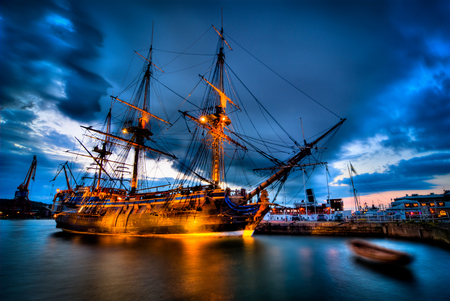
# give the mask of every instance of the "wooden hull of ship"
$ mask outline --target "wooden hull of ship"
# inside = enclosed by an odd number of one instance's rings
[[[259,204],[257,212],[249,214],[244,214],[237,212],[226,203],[223,195],[219,197],[206,197],[202,194],[187,196],[178,195],[170,199],[170,208],[165,200],[160,198],[144,199],[119,203],[115,202],[102,201],[97,204],[90,204],[86,206],[91,213],[83,213],[83,208],[76,212],[61,212],[55,218],[58,227],[67,232],[84,234],[105,235],[150,236],[177,237],[190,236],[251,236],[257,226],[269,209],[268,203]]]

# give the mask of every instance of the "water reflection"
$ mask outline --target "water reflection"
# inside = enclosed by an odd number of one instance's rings
[[[1,221],[0,247],[1,251],[0,282],[2,300],[207,300],[351,300],[439,300],[450,294],[450,287],[445,283],[450,263],[448,250],[416,242],[372,239],[377,243],[409,252],[417,259],[406,269],[368,264],[356,259],[347,247],[347,238],[337,237],[291,236],[258,236],[247,238],[228,238],[172,239],[66,234],[54,228],[54,222],[13,223]]]
[[[392,279],[413,283],[415,279],[413,272],[408,267],[404,266],[400,266],[392,264],[385,264],[381,263],[371,262],[355,257],[353,258],[354,262],[362,268],[367,269],[375,273],[377,273],[386,277]]]

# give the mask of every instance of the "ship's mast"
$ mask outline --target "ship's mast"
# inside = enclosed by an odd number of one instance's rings
[[[354,198],[355,207],[355,211],[361,210],[360,209],[360,205],[357,196],[357,190],[355,189],[352,172],[356,172],[353,167],[351,163],[349,163],[348,168],[349,173],[352,187]]]
[[[134,159],[132,175],[131,188],[131,193],[135,193],[137,189],[138,181],[139,158],[142,148],[141,146],[144,144],[145,140],[144,138],[152,135],[150,130],[149,115],[140,112],[140,116],[141,116],[138,120],[138,126],[134,130],[134,137],[136,144],[134,148]],[[148,103],[150,82],[150,78],[152,73],[151,66],[151,62],[152,44],[149,50],[149,57],[147,67],[144,76],[145,85],[144,90],[144,97],[142,107],[143,112],[148,110]]]
[[[77,139],[89,155],[95,162],[99,166],[99,170],[97,174],[98,178],[95,182],[97,191],[100,189],[100,182],[102,173],[106,174],[111,180],[112,178],[106,171],[103,164],[107,161],[105,157],[112,153],[107,150],[107,146],[111,140],[122,142],[127,145],[128,150],[134,149],[133,167],[130,193],[136,193],[138,185],[139,165],[140,158],[143,152],[149,151],[175,159],[177,159],[175,156],[164,151],[145,145],[145,143],[152,136],[150,120],[152,118],[170,125],[169,122],[154,115],[149,112],[150,106],[150,91],[151,85],[150,81],[153,73],[153,66],[162,72],[165,72],[152,62],[153,28],[151,43],[147,58],[135,51],[135,53],[145,60],[143,72],[137,91],[130,103],[120,99],[116,96],[111,95],[111,98],[120,102],[128,106],[128,111],[126,114],[122,127],[122,132],[125,136],[111,134],[111,109],[108,115],[108,120],[106,132],[83,126],[82,127],[91,132],[97,133],[106,136],[102,148],[96,146],[93,150],[101,155],[94,157],[84,145]],[[108,160],[108,162],[123,164],[123,162],[117,162]]]
[[[230,140],[224,132],[224,128],[232,123],[226,114],[227,104],[228,101],[236,106],[225,93],[224,80],[224,65],[225,61],[224,46],[225,44],[232,50],[226,41],[223,34],[223,17],[222,19],[222,26],[220,32],[213,26],[214,29],[218,34],[220,38],[220,46],[217,59],[217,64],[219,76],[217,87],[205,80],[217,93],[218,95],[215,102],[215,114],[209,115],[208,117],[209,123],[214,129],[214,131],[210,131],[213,141],[212,142],[212,180],[218,188],[220,183],[224,178],[224,150],[223,146],[224,140]]]
[[[103,142],[102,147],[101,149],[96,146],[94,147],[93,151],[99,154],[100,163],[99,161],[100,168],[98,168],[98,175],[96,175],[96,191],[100,191],[101,178],[102,174],[103,167],[107,156],[111,155],[111,151],[110,153],[106,148],[108,144],[109,140],[109,137],[106,137],[105,141]],[[112,118],[111,112],[111,108],[106,119],[106,125],[107,125],[106,129],[106,133],[110,134],[111,126],[111,116]]]
[[[220,31],[213,27],[216,32],[220,37],[219,48],[216,65],[210,81],[203,77],[202,78],[210,87],[210,93],[205,100],[203,114],[197,118],[185,112],[181,112],[184,116],[189,118],[208,132],[210,139],[208,142],[212,150],[211,181],[215,187],[220,187],[220,183],[224,181],[225,176],[224,159],[224,142],[230,143],[245,150],[247,148],[228,136],[225,132],[225,128],[231,124],[231,120],[226,113],[228,102],[239,110],[239,106],[230,99],[225,93],[224,76],[225,55],[224,50],[225,45],[231,50],[231,48],[225,39],[223,33],[223,24]]]
[[[222,159],[223,155],[223,141],[220,135],[213,135],[213,141],[212,148],[213,150],[212,179],[216,186],[219,186],[219,184],[224,175],[222,174],[224,169],[223,167],[224,163]],[[217,63],[219,68],[219,89],[222,93],[219,98],[220,102],[216,106],[216,110],[218,115],[225,115],[226,111],[226,101],[222,95],[224,95],[223,70],[225,56],[223,50],[223,37],[221,40],[221,46],[218,55],[218,59]],[[216,125],[216,129],[219,133],[223,134],[224,123],[220,121]],[[221,30],[222,38],[223,36],[223,27]]]
[[[140,118],[138,120],[137,126],[129,126],[123,128],[123,133],[127,134],[132,132],[133,136],[128,142],[130,144],[134,146],[134,158],[130,193],[136,193],[138,184],[139,159],[142,152],[146,150],[150,150],[173,158],[175,157],[164,152],[153,149],[144,145],[145,141],[149,139],[153,134],[150,127],[150,118],[152,117],[169,124],[170,123],[154,115],[149,112],[150,90],[150,82],[152,75],[152,70],[153,66],[157,68],[163,72],[163,71],[152,62],[153,28],[152,31],[151,45],[149,50],[148,59],[136,52],[140,56],[147,61],[147,63],[143,79],[141,83],[143,86],[143,100],[141,108],[123,101],[116,97],[112,97],[129,106],[140,114]]]

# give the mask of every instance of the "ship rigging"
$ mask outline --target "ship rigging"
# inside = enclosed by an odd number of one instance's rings
[[[199,82],[207,87],[200,105],[191,110],[177,110],[182,118],[175,121],[160,117],[151,104],[155,99],[150,96],[159,91],[156,87],[158,76],[166,73],[154,63],[153,48],[153,39],[146,57],[136,53],[144,62],[141,79],[134,82],[134,90],[128,102],[119,94],[111,96],[113,103],[117,102],[125,108],[122,112],[122,120],[114,132],[112,124],[113,115],[110,109],[103,130],[83,126],[87,136],[101,142],[90,151],[81,140],[77,140],[89,158],[94,161],[96,173],[92,186],[80,186],[79,192],[58,196],[62,202],[71,203],[75,209],[59,212],[56,217],[57,226],[68,232],[140,235],[219,233],[231,233],[241,235],[246,231],[251,234],[268,210],[269,202],[267,188],[278,186],[278,192],[291,172],[300,166],[314,165],[309,159],[324,151],[318,146],[333,135],[346,119],[341,120],[317,138],[301,147],[296,143],[290,150],[298,150],[286,160],[277,159],[269,152],[278,148],[277,144],[268,140],[252,138],[248,135],[238,116],[244,110],[249,114],[233,87],[229,76],[234,73],[225,62],[225,50],[232,50],[224,35],[223,26],[220,31],[213,27],[219,38],[214,63],[208,72],[200,76]],[[269,176],[257,184],[246,175],[249,169],[243,162],[250,159],[250,154],[260,154],[276,167],[265,169]],[[166,133],[177,127],[176,121],[184,119],[191,138],[187,147],[177,147],[183,140],[169,140]],[[172,162],[169,169],[179,171],[168,184],[158,182],[154,172],[153,177],[145,170],[148,162],[150,157],[154,170],[163,174],[167,171],[167,162]],[[127,167],[131,168],[130,187],[124,184],[123,177]],[[243,177],[230,177],[230,170],[234,170]],[[142,185],[150,180],[156,184],[149,187]],[[258,145],[266,146],[270,150],[266,153]],[[242,188],[232,193],[230,186]],[[241,167],[232,167],[237,161]],[[160,166],[166,162],[165,170]],[[243,186],[250,187],[249,193]],[[247,178],[244,184],[241,178]]]

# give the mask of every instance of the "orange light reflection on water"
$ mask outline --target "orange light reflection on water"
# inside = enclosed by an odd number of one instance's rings
[[[313,250],[309,247],[300,247],[298,251],[299,261],[302,263],[300,267],[301,272],[304,276],[308,278],[312,276],[314,273],[313,258]]]
[[[217,238],[205,238],[201,239],[195,238],[185,238],[180,240],[180,245],[181,263],[178,271],[181,280],[179,289],[183,291],[185,296],[203,296],[202,299],[209,300],[220,299],[222,294],[228,294],[228,292],[217,288],[222,288],[227,286],[226,284],[231,282],[230,259],[222,251],[213,249],[218,248],[217,242]]]

